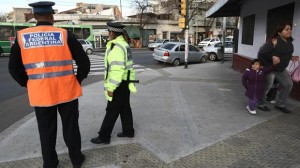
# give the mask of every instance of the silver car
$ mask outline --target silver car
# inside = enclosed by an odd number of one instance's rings
[[[203,47],[204,53],[205,51],[208,55],[208,58],[213,61],[221,59],[221,55],[217,54],[220,53],[221,45],[222,47],[222,42],[218,42],[220,43],[217,43],[213,45],[205,47]],[[224,57],[232,57],[233,49],[233,42],[231,41],[225,41],[224,50]]]
[[[78,39],[78,40],[81,44],[83,48],[83,49],[88,55],[92,54],[93,50],[93,46],[89,41],[82,39]]]
[[[175,65],[173,66],[177,66],[185,62],[185,43],[181,42],[169,42],[164,44],[158,48],[154,49],[153,56],[153,58],[159,62],[169,63]],[[203,63],[207,61],[206,60],[207,55],[205,52],[201,51],[195,47],[191,45],[189,45],[188,58],[188,62],[199,62]]]

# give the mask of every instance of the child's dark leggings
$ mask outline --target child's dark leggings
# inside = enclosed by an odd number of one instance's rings
[[[254,98],[249,98],[249,102],[248,103],[250,110],[253,110],[251,111],[256,110],[257,100],[256,96],[252,97]]]

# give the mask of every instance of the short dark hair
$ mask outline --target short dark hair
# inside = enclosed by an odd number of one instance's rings
[[[255,64],[256,63],[260,63],[258,64],[262,65],[262,61],[259,59],[253,59],[251,63],[251,65]]]

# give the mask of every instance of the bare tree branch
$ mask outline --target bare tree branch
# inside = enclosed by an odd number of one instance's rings
[[[152,4],[149,3],[148,0],[134,0],[133,2],[133,6],[135,6],[138,12],[137,17],[139,20],[139,26],[141,37],[140,35],[140,39],[142,42],[143,34],[143,28],[148,24],[149,24],[151,18],[151,14],[150,9],[153,7]]]
[[[205,12],[214,4],[214,0],[189,0],[188,8],[189,12],[189,17],[187,21],[188,24],[198,16],[200,16]],[[172,13],[176,13],[182,9],[179,9],[179,5],[180,1],[178,0],[160,0],[161,2],[162,8],[166,10],[167,11],[171,11]],[[214,22],[215,18],[205,18],[204,16],[203,22],[204,20],[204,24],[203,26],[206,32],[207,35]]]
[[[7,14],[6,13],[2,13],[1,11],[0,16],[0,22],[6,22]]]

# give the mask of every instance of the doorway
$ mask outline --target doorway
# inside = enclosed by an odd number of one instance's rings
[[[267,20],[267,31],[266,29],[267,36],[266,40],[269,40],[273,34],[276,28],[277,24],[289,22],[290,23],[293,25],[293,19],[294,13],[295,3],[291,3],[286,5],[271,9],[268,11]]]

